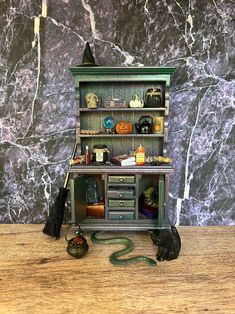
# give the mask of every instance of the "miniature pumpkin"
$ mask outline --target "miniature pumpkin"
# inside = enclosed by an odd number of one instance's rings
[[[136,93],[132,98],[132,100],[130,102],[129,106],[132,108],[140,108],[144,106],[144,104],[143,99],[142,101]]]
[[[119,134],[128,134],[132,132],[132,124],[129,122],[124,121],[120,121],[120,122],[116,124],[116,132]]]

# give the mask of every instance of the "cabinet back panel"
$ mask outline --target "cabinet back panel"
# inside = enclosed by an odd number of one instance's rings
[[[103,122],[106,117],[111,116],[115,119],[115,124],[119,123],[120,121],[124,121],[131,122],[132,126],[132,133],[138,134],[134,123],[138,123],[141,117],[147,114],[148,115],[153,118],[156,117],[160,117],[158,116],[164,117],[164,112],[158,111],[148,111],[147,113],[138,111],[133,111],[111,112],[98,112],[94,110],[95,111],[89,112],[81,112],[80,115],[80,126],[82,130],[93,129],[102,130],[102,133],[104,133],[105,129],[103,125]],[[149,117],[147,120],[150,121]]]
[[[107,145],[108,149],[110,152],[110,156],[113,156],[125,154],[129,153],[129,151],[135,151],[137,146],[140,144],[144,146],[145,147],[145,151],[147,155],[157,155],[162,156],[163,152],[163,138],[149,138],[145,137],[137,138],[123,138],[125,137],[117,138],[104,138],[100,137],[96,138],[83,138],[81,144],[81,151],[83,155],[85,152],[85,147],[87,144],[92,151],[94,145],[99,144],[103,144]]]
[[[146,82],[139,82],[134,82],[79,82],[80,89],[76,91],[80,97],[80,104],[81,108],[86,108],[85,99],[85,95],[91,92],[96,94],[99,98],[99,102],[98,107],[104,107],[104,102],[109,99],[116,98],[120,98],[121,100],[125,100],[128,104],[134,95],[137,94],[142,99],[144,99],[145,92],[150,88],[160,88],[162,92],[163,104],[165,101],[165,82],[150,81]]]

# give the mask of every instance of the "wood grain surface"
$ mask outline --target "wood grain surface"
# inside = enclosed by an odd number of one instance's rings
[[[142,263],[123,267],[110,264],[109,257],[111,253],[122,247],[118,245],[109,246],[90,243],[90,234],[86,234],[90,248],[88,253],[84,258],[77,260],[69,256],[66,251],[66,243],[63,236],[57,241],[48,237],[41,232],[43,225],[0,225],[0,313],[36,313],[45,314],[74,313],[79,314],[86,313],[145,313],[217,313],[235,313],[235,286],[234,282],[235,242],[235,227],[179,227],[182,243],[182,249],[179,259],[169,262],[159,262],[155,268]],[[152,243],[148,233],[123,232],[117,233],[131,238],[135,245],[135,250],[131,255],[143,254],[150,257],[155,258],[157,248]]]

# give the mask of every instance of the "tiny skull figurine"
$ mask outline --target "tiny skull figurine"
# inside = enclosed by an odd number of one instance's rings
[[[85,96],[85,101],[87,106],[88,107],[86,108],[93,109],[97,108],[98,102],[99,99],[97,95],[93,93],[87,93]]]
[[[132,98],[132,100],[130,102],[129,106],[132,108],[140,108],[144,106],[143,99],[142,101],[136,93]]]

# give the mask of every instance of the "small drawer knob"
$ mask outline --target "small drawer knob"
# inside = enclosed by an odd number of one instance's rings
[[[120,192],[119,197],[122,198],[123,196],[122,192],[121,194]]]
[[[119,204],[121,207],[124,206],[124,202],[120,201],[122,202],[119,202]]]
[[[121,215],[120,214],[119,219],[123,219],[124,217],[125,216]]]
[[[124,182],[125,178],[124,180],[124,177],[120,177],[119,181],[122,182]]]

